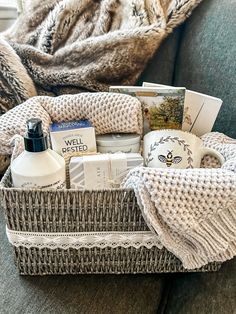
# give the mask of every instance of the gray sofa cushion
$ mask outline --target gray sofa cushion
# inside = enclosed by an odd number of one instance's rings
[[[236,13],[236,4],[235,0],[209,0],[203,2],[194,12],[192,16],[186,23],[182,35],[178,57],[176,61],[175,77],[173,82],[175,86],[185,86],[190,89],[212,95],[223,99],[223,105],[213,129],[222,132],[236,138],[236,87],[235,83],[236,71],[236,39],[235,41],[236,27],[235,19]]]
[[[168,302],[164,313],[167,314],[221,314],[231,314],[235,313],[236,305],[235,291],[236,273],[236,258],[223,264],[219,272],[213,273],[203,273],[181,274],[171,279],[171,289],[168,298]]]

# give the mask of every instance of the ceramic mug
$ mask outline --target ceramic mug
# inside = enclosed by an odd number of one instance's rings
[[[204,147],[203,142],[200,138],[195,135],[191,133],[178,130],[158,130],[150,132],[144,136],[144,148],[143,153],[146,166],[156,168],[182,168],[186,169],[191,168],[199,168],[204,155],[210,155],[216,157],[220,161],[221,165],[224,163],[224,157],[217,151],[215,149]]]

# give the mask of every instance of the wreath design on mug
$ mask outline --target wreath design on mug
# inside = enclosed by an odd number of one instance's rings
[[[150,145],[148,154],[147,155],[146,162],[145,160],[147,167],[149,163],[150,162],[154,159],[153,157],[153,153],[157,148],[159,146],[162,144],[164,144],[170,142],[174,143],[176,142],[181,146],[182,146],[184,151],[186,151],[188,156],[187,159],[188,164],[187,169],[192,168],[193,168],[192,162],[193,164],[192,152],[189,147],[190,145],[185,142],[185,140],[175,137],[168,136],[166,137],[161,137],[159,141],[154,143]]]

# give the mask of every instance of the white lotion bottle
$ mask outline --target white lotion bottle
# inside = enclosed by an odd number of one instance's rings
[[[13,186],[17,188],[22,188],[55,189],[61,189],[65,188],[65,163],[64,158],[49,148],[48,145],[47,135],[43,132],[41,119],[34,118],[27,121],[27,132],[24,138],[25,150],[11,163],[11,171]]]

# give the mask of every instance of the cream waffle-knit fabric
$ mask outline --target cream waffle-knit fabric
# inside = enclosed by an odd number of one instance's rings
[[[95,128],[96,134],[113,133],[136,133],[141,134],[143,125],[141,104],[139,100],[131,96],[122,94],[114,93],[101,92],[99,93],[82,93],[74,95],[63,95],[58,97],[40,96],[31,98],[22,104],[12,109],[0,117],[0,155],[12,154],[12,149],[11,142],[14,135],[24,135],[26,131],[26,120],[36,117],[42,119],[44,131],[47,132],[51,122],[69,121],[83,119],[89,119]]]
[[[202,137],[205,145],[216,149],[224,156],[226,161],[222,168],[200,169],[159,169],[140,167],[130,171],[123,184],[125,188],[133,188],[144,217],[148,225],[159,237],[160,242],[180,259],[186,269],[193,269],[198,268],[210,262],[217,261],[222,262],[234,257],[236,253],[236,140],[231,139],[220,133],[210,133]],[[204,162],[206,168],[217,164],[215,160],[207,157]]]

